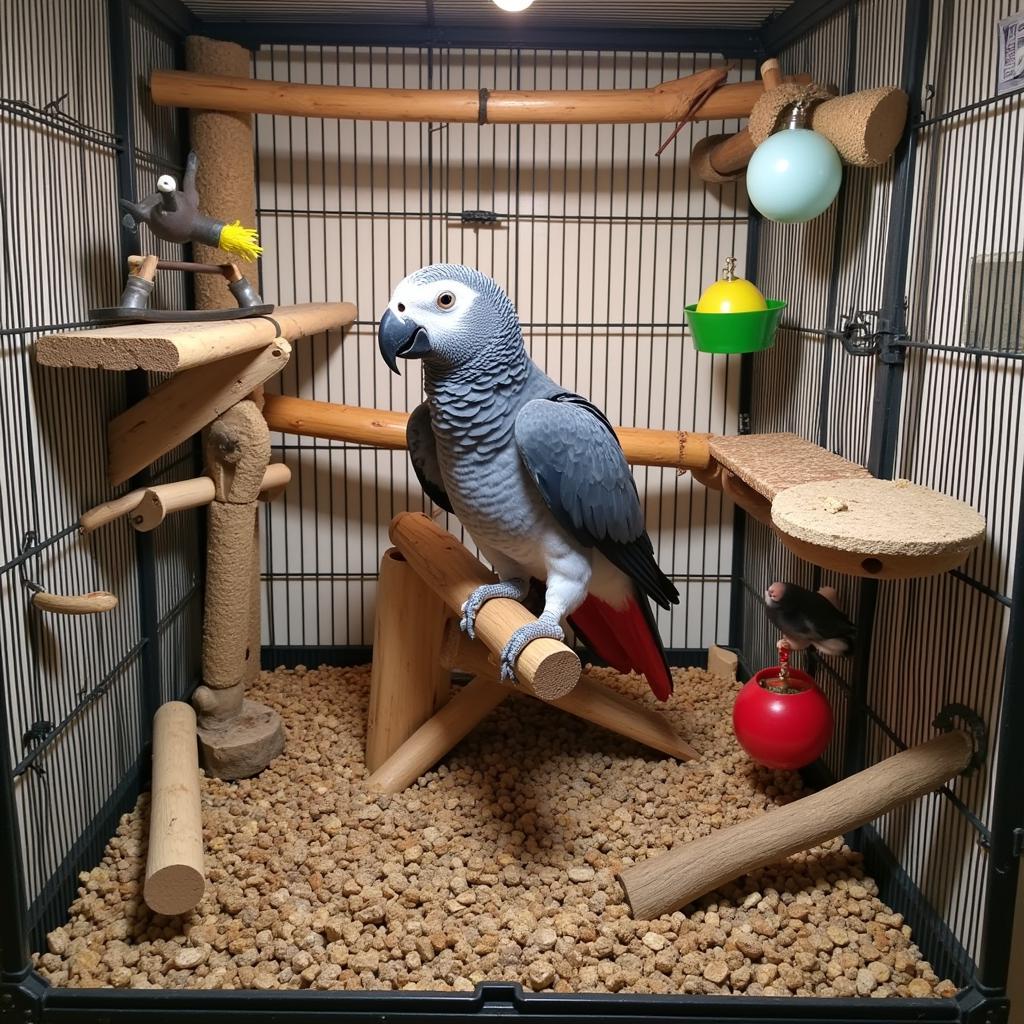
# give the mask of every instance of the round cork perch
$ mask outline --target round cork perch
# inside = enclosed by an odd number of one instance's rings
[[[191,147],[199,159],[197,182],[201,212],[219,221],[231,223],[237,220],[245,227],[256,227],[255,201],[254,150],[251,114],[196,109],[190,112]],[[251,78],[251,53],[237,44],[190,35],[186,41],[186,64],[189,71],[245,78]],[[202,309],[232,308],[238,305],[222,275],[194,275],[196,307]],[[208,263],[223,263],[225,256],[220,250],[196,243],[193,247],[196,261]],[[257,281],[257,265],[232,256],[241,273],[253,283]]]
[[[965,503],[904,480],[889,481],[872,478],[848,478],[804,483],[780,491],[774,497],[771,508],[772,521],[788,548],[817,564],[830,564],[841,571],[879,578],[931,575],[959,565],[984,538],[986,521]]]

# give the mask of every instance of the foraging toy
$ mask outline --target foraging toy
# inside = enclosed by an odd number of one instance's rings
[[[780,665],[758,671],[737,695],[733,710],[733,724],[738,741],[753,759],[769,768],[795,770],[809,764],[819,757],[829,743],[833,727],[833,718],[829,704],[810,676],[803,672],[789,667],[789,644],[782,640],[779,645]]]
[[[802,100],[794,103],[786,127],[767,138],[754,152],[747,169],[747,191],[751,203],[766,219],[786,223],[806,222],[822,214],[834,201],[842,182],[842,162],[834,146],[822,135],[808,128],[807,103]]]
[[[695,348],[699,351],[715,353],[741,353],[758,351],[772,346],[779,320],[786,303],[778,300],[767,300],[752,282],[735,276],[736,258],[731,256],[726,259],[721,278],[707,288],[697,303],[685,306],[686,317],[693,335]]]
[[[735,276],[736,257],[731,256],[726,259],[722,278],[711,285],[705,290],[696,306],[697,311],[703,313],[740,313],[767,309],[767,305],[764,297],[757,287],[747,280]]]
[[[217,248],[252,262],[262,253],[256,230],[242,226],[240,222],[226,223],[209,217],[199,211],[199,198],[195,182],[199,159],[194,152],[189,154],[181,191],[172,175],[162,174],[157,181],[157,191],[136,204],[122,198],[119,203],[133,221],[145,223],[158,238],[174,243],[197,242]]]

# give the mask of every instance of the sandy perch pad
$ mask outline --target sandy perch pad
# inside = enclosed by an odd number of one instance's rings
[[[985,520],[969,506],[955,499],[904,480],[852,479],[806,482],[779,492],[772,501],[772,521],[777,528],[795,541],[888,561],[902,558],[935,560],[936,565],[957,566],[985,537]]]
[[[771,433],[731,436],[715,436],[708,439],[712,457],[764,498],[772,499],[781,491],[799,484],[849,478],[872,479],[868,470],[791,433]]]

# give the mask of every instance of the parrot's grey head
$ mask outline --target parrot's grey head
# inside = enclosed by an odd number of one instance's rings
[[[476,269],[455,264],[433,264],[415,271],[398,284],[380,321],[378,338],[381,355],[391,370],[398,374],[397,358],[423,358],[429,369],[441,374],[485,362],[506,361],[524,349],[516,310],[503,290],[491,279]]]

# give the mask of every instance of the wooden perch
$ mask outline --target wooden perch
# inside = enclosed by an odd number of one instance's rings
[[[839,486],[842,481],[874,480],[868,470],[791,433],[731,436],[617,427],[616,432],[630,464],[689,469],[703,485],[721,490],[749,514],[771,528],[791,551],[813,564],[837,571],[869,578],[903,578],[929,575],[959,565],[984,538],[984,521],[965,504],[932,492],[934,508],[943,514],[932,523],[922,520],[912,546],[872,545],[879,525],[899,520],[900,514],[924,505],[920,495],[907,490],[902,505],[897,494],[886,493],[884,502],[865,504],[858,526],[848,527],[830,543],[822,526],[807,522],[815,514],[815,505],[783,502],[779,509],[773,502],[778,494],[810,483]],[[392,449],[406,448],[407,413],[338,405],[268,394],[263,411],[271,430]]]
[[[415,572],[456,615],[461,615],[461,607],[477,586],[496,580],[455,536],[442,529],[427,516],[408,512],[399,514],[392,520],[389,531],[391,539]],[[564,696],[577,684],[581,670],[579,659],[564,643],[543,637],[527,645],[515,663],[519,685],[547,701]],[[495,599],[485,603],[476,617],[476,634],[493,654],[499,654],[517,628],[537,621],[519,602],[508,599]]]
[[[618,876],[635,919],[652,920],[675,911],[733,879],[848,832],[898,807],[934,790],[965,769],[973,756],[973,744],[966,732],[953,731],[902,752],[818,792],[777,809],[761,814],[623,869]]]
[[[132,524],[139,532],[149,532],[161,525],[168,514],[205,505],[213,500],[215,493],[215,487],[211,478],[205,476],[152,487],[146,490],[142,499],[132,515]]]
[[[341,302],[278,307],[269,315],[212,323],[191,322],[118,325],[98,329],[52,335],[39,339],[36,345],[36,359],[41,364],[56,367],[75,367],[125,371],[135,369],[174,373],[265,348],[279,338],[289,341],[351,324],[357,314],[354,304]]]
[[[574,716],[638,742],[650,748],[684,761],[695,759],[700,756],[692,746],[679,736],[660,712],[628,698],[584,674],[573,690],[564,696],[549,701],[552,705]],[[463,633],[455,620],[448,620],[441,649],[441,663],[448,669],[457,669],[472,675],[496,679],[498,672],[497,661],[484,645]]]
[[[143,894],[146,904],[156,913],[172,916],[189,912],[201,901],[205,889],[200,788],[196,733],[196,714],[187,703],[171,701],[161,705],[154,717],[152,789],[148,854]]]
[[[407,413],[336,404],[278,395],[266,395],[263,412],[271,429],[282,432],[390,449],[406,449]],[[708,467],[711,461],[707,434],[638,428],[618,427],[616,432],[628,460],[634,464],[682,469]]]
[[[150,96],[157,105],[198,109],[308,117],[379,121],[544,124],[674,123],[686,115],[695,98],[722,76],[722,69],[712,68],[647,89],[552,91],[487,91],[483,97],[480,90],[395,89],[301,84],[162,70],[151,72]],[[723,84],[689,114],[689,120],[715,120],[747,117],[764,88],[760,81]]]
[[[215,489],[211,477],[201,477],[169,484],[137,489],[89,510],[82,515],[79,522],[81,533],[87,534],[123,516],[133,512],[132,525],[144,532],[153,528],[170,512],[204,505],[212,501]],[[260,500],[273,502],[283,491],[291,480],[291,470],[283,463],[275,463],[267,467],[259,495]],[[159,510],[161,519],[152,521]]]
[[[34,591],[31,599],[33,606],[42,611],[64,615],[89,615],[109,611],[118,606],[118,598],[108,591],[99,591],[78,595],[59,595],[44,591]]]
[[[288,361],[292,349],[286,341],[279,339],[261,351],[247,352],[183,372],[165,381],[145,398],[112,420],[108,428],[109,457],[108,474],[112,486],[118,485],[197,432],[249,394],[259,385],[282,370]]]

